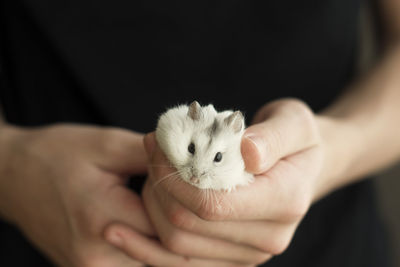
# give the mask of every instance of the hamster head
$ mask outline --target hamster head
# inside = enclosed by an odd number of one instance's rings
[[[169,110],[161,116],[157,127],[156,134],[157,141],[171,163],[178,171],[181,178],[185,181],[201,189],[230,190],[234,188],[238,185],[246,185],[253,177],[244,170],[244,163],[241,155],[240,144],[244,129],[244,117],[240,111],[233,112],[227,111],[217,113],[212,105],[201,107],[197,102],[193,102],[190,106],[181,106]]]

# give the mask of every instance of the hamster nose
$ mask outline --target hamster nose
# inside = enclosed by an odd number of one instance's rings
[[[205,171],[201,172],[198,170],[194,169],[190,170],[192,171],[192,174],[193,176],[198,178],[205,175],[206,173]]]
[[[199,179],[198,178],[193,176],[193,177],[190,178],[190,181],[195,184],[199,184]]]
[[[191,172],[194,177],[198,177],[199,175],[199,174],[198,170],[192,167],[191,168]]]

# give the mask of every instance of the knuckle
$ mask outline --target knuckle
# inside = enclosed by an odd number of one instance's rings
[[[308,104],[301,100],[297,99],[285,99],[280,101],[279,110],[283,112],[287,112],[294,116],[296,116],[299,118],[304,120],[304,121],[308,120],[313,117],[313,113],[312,109],[308,106]]]
[[[296,218],[299,220],[303,218],[306,214],[310,206],[311,200],[311,193],[306,192],[306,190],[303,191],[305,192],[299,194],[297,197],[294,197],[294,200],[291,206],[292,206],[292,208],[291,212],[294,218]]]
[[[257,248],[266,253],[271,253],[271,239],[267,238],[269,239],[263,239],[259,241],[256,245]]]
[[[195,212],[197,216],[204,220],[211,221],[218,221],[225,220],[232,217],[235,217],[236,213],[233,205],[232,204],[232,200],[227,194],[221,193],[222,194],[217,194],[213,197],[207,201],[202,202],[197,208]]]
[[[214,219],[214,214],[210,208],[204,205],[200,205],[198,209],[196,211],[197,215],[201,218],[205,220],[209,221]]]
[[[271,257],[272,256],[268,253],[258,253],[254,258],[253,264],[257,264],[258,265],[264,263],[270,259]]]
[[[301,220],[306,214],[311,204],[311,197],[312,195],[309,187],[304,185],[300,185],[296,187],[291,189],[286,192],[287,195],[284,197],[285,201],[280,207],[280,214],[277,214],[281,221],[292,222],[297,222]]]
[[[298,221],[302,219],[305,215],[307,212],[309,205],[309,204],[307,200],[304,196],[302,197],[295,198],[295,200],[289,205],[287,207],[284,211],[282,216],[284,220],[289,221]]]
[[[181,254],[185,253],[185,246],[183,238],[185,238],[184,237],[180,231],[175,230],[170,233],[169,234],[166,238],[162,239],[162,242],[165,247],[172,252],[179,254]]]
[[[317,127],[315,117],[313,112],[309,106],[304,102],[300,100],[296,99],[290,99],[292,100],[287,100],[287,102],[282,106],[282,110],[289,113],[294,119],[296,124],[300,125],[304,128],[310,133],[316,133]]]
[[[202,219],[208,221],[214,221],[221,220],[225,217],[223,213],[223,209],[222,208],[212,207],[208,205],[202,205],[196,210],[196,214]]]
[[[288,242],[285,237],[280,236],[270,239],[266,240],[264,243],[259,245],[260,249],[269,254],[264,254],[265,258],[260,258],[260,260],[264,260],[265,261],[271,258],[272,257],[270,254],[274,255],[278,255],[284,252],[287,248],[289,244],[289,240]]]
[[[287,248],[289,244],[289,241],[285,239],[287,238],[282,237],[278,238],[277,238],[274,240],[273,241],[270,248],[270,253],[274,255],[279,255],[283,253]]]
[[[286,99],[278,100],[277,103],[281,109],[290,111],[295,112],[311,111],[310,106],[309,108],[308,104],[301,100],[296,98],[284,98]]]
[[[193,220],[190,215],[189,215],[187,210],[182,207],[177,207],[170,211],[167,216],[170,223],[179,228],[185,229],[188,230],[192,228],[194,223]]]

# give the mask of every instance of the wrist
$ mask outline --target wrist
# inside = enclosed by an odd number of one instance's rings
[[[0,218],[4,219],[8,221],[15,221],[11,218],[13,217],[11,213],[12,209],[10,201],[5,197],[10,194],[6,194],[12,181],[9,180],[9,167],[14,157],[12,155],[18,141],[21,136],[23,132],[22,128],[17,127],[9,124],[3,123],[0,127]]]
[[[324,163],[315,190],[315,200],[316,200],[345,185],[351,183],[354,177],[354,170],[352,170],[352,164],[357,158],[359,153],[361,153],[361,147],[363,135],[360,132],[362,131],[356,125],[346,120],[324,115],[317,115],[316,117],[321,136],[321,143],[324,153]]]

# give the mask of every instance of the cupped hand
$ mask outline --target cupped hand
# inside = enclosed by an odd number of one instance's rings
[[[136,241],[140,256],[148,251],[140,251],[142,244],[150,244],[155,233],[147,217],[140,197],[125,186],[126,180],[130,175],[147,172],[147,162],[143,145],[143,135],[120,129],[70,125],[58,125],[41,128],[29,129],[9,127],[0,129],[0,212],[4,218],[19,227],[28,238],[55,262],[60,266],[80,266],[113,267],[144,266],[139,260],[134,260],[104,240],[103,233],[105,227],[114,222],[120,222],[138,237]],[[115,240],[119,236],[110,236]]]
[[[289,244],[299,223],[306,213],[313,200],[320,196],[321,173],[325,166],[326,145],[321,136],[318,119],[305,104],[297,100],[280,100],[268,104],[261,109],[255,117],[252,125],[246,130],[242,143],[242,154],[248,171],[255,174],[256,180],[248,186],[238,187],[234,192],[206,191],[198,189],[177,178],[165,157],[156,144],[153,133],[145,137],[146,149],[152,156],[148,180],[144,188],[143,197],[146,208],[163,245],[170,250],[180,254],[205,258],[219,259],[246,264],[258,264],[284,251]]]
[[[226,266],[233,267],[253,266],[255,262],[261,262],[270,256],[256,249],[250,248],[246,245],[242,247],[232,243],[200,236],[186,236],[181,239],[180,234],[178,236],[179,240],[176,240],[175,227],[166,219],[154,194],[155,187],[148,181],[152,180],[153,175],[159,175],[158,171],[167,172],[169,175],[172,170],[161,151],[152,155],[157,156],[161,156],[160,160],[156,159],[152,156],[149,165],[149,175],[143,190],[143,196],[147,213],[148,213],[151,221],[157,231],[158,239],[154,239],[150,245],[142,244],[142,251],[148,251],[141,255],[138,255],[137,245],[139,241],[137,235],[130,229],[119,223],[114,223],[107,227],[107,231],[106,236],[113,236],[118,235],[122,240],[116,243],[110,240],[111,243],[125,251],[127,255],[153,266],[172,266],[180,267],[188,266],[192,267],[199,266],[222,267]],[[153,149],[148,140],[147,144],[148,152]],[[158,258],[152,251],[159,253]],[[185,240],[185,245],[180,242]],[[155,142],[153,135],[151,140]],[[236,256],[237,252],[241,256]],[[157,174],[152,171],[156,170]]]

